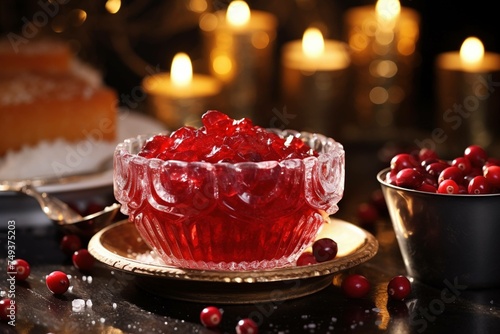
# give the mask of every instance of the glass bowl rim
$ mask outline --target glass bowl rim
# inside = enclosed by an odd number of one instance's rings
[[[288,129],[266,128],[267,131],[270,131],[284,137],[288,135],[292,135],[300,139],[306,136],[310,136],[310,138],[318,138],[325,143],[330,143],[331,148],[325,152],[318,152],[318,156],[310,156],[303,158],[295,158],[279,160],[269,160],[254,162],[248,161],[232,163],[233,162],[219,162],[193,161],[189,162],[180,160],[165,160],[158,158],[149,158],[140,156],[136,153],[131,153],[129,149],[130,143],[135,142],[144,142],[156,135],[168,135],[174,132],[168,130],[156,133],[148,134],[143,134],[133,137],[127,138],[118,143],[115,149],[115,155],[119,152],[126,156],[130,156],[135,160],[147,164],[167,164],[179,166],[195,166],[208,168],[217,167],[232,167],[236,168],[241,167],[270,168],[278,166],[283,166],[291,162],[298,165],[302,162],[315,161],[325,156],[341,157],[345,157],[345,152],[343,144],[328,136],[319,133],[303,131],[299,131]]]

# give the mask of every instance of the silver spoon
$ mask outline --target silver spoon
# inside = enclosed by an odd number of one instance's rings
[[[2,181],[0,184],[0,191],[11,191],[23,193],[36,199],[43,211],[52,222],[67,232],[87,236],[91,236],[112,222],[120,208],[120,204],[115,203],[98,212],[83,217],[64,202],[55,197],[51,196],[47,193],[37,191],[33,185],[29,182],[16,182]]]

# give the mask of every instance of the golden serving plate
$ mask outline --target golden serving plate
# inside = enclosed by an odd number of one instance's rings
[[[164,297],[189,301],[231,304],[241,304],[283,300],[301,297],[320,291],[330,285],[335,274],[358,265],[371,259],[378,252],[378,242],[372,234],[346,221],[331,218],[329,223],[324,225],[316,238],[329,237],[338,243],[338,253],[336,258],[330,261],[306,266],[297,266],[291,263],[290,266],[267,270],[234,271],[200,270],[176,267],[165,265],[145,243],[139,235],[133,223],[126,221],[121,221],[105,228],[92,237],[87,248],[96,259],[113,268],[134,275],[139,286],[150,293]]]

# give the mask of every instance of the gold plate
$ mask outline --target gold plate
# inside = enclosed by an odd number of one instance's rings
[[[165,297],[189,301],[233,304],[252,303],[281,300],[296,298],[311,294],[323,289],[330,285],[335,274],[358,265],[371,259],[378,252],[378,242],[372,234],[346,221],[330,218],[330,222],[324,225],[316,238],[328,237],[336,241],[338,245],[337,257],[330,261],[304,266],[289,265],[290,266],[267,270],[233,271],[202,270],[174,267],[163,264],[143,241],[133,224],[125,220],[107,227],[93,236],[88,245],[89,252],[98,260],[116,269],[134,275],[139,286],[151,293]]]

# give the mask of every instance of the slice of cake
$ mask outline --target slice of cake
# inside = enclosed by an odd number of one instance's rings
[[[72,56],[71,50],[67,44],[63,42],[55,40],[31,40],[25,43],[21,43],[15,44],[6,39],[0,40],[0,72],[38,71],[45,72],[63,73],[69,71],[71,66]]]
[[[72,55],[66,43],[52,40],[31,41],[24,45],[17,47],[5,40],[0,43],[0,132],[3,138],[0,142],[0,157],[11,151],[19,150],[24,146],[33,146],[43,141],[62,139],[72,142],[87,140],[87,145],[97,141],[113,141],[116,137],[117,92],[103,84],[99,73],[92,68],[82,63]]]
[[[0,132],[3,138],[0,142],[0,156],[4,154],[9,150],[19,150],[25,145],[35,145],[43,140],[52,140],[63,138],[69,141],[75,141],[87,139],[91,141],[114,140],[116,133],[116,93],[111,89],[101,86],[92,86],[87,82],[70,74],[62,74],[58,75],[29,72],[24,72],[19,74],[0,76]]]

